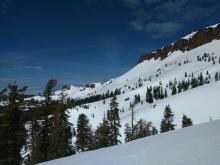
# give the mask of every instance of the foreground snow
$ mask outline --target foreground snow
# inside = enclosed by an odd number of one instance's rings
[[[89,152],[83,153],[76,155],[43,163],[40,165],[58,165],[62,164],[69,165],[96,165],[100,164],[111,165],[144,165],[148,164],[153,165],[219,165],[220,159],[220,131],[220,120],[216,120],[208,123],[195,126],[190,128],[186,128],[141,139],[125,144],[107,148]]]

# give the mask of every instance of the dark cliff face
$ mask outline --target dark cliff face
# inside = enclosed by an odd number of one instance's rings
[[[193,49],[210,42],[215,39],[219,40],[220,38],[220,24],[218,24],[218,26],[214,28],[210,27],[203,29],[198,30],[191,38],[187,39],[180,39],[172,44],[169,45],[163,48],[157,49],[156,52],[151,53],[147,53],[141,56],[139,60],[138,59],[138,63],[140,63],[146,60],[149,60],[153,58],[156,59],[160,58],[163,59],[167,57],[169,52],[173,52],[178,50],[183,51],[188,51]]]

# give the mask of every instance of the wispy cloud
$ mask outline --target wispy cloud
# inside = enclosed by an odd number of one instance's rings
[[[212,20],[216,20],[216,18],[220,18],[220,1],[212,0],[201,0],[197,1],[191,0],[112,0],[116,3],[122,3],[126,8],[130,10],[133,15],[133,19],[128,23],[130,29],[137,31],[146,33],[153,38],[157,38],[172,35],[176,33],[195,21],[204,21],[207,23],[212,23]],[[107,0],[84,0],[91,3],[103,2],[107,2]]]
[[[27,66],[23,66],[23,68],[28,69],[42,70],[43,68],[43,66],[33,66],[25,65]]]
[[[37,65],[30,65],[29,61],[31,57],[20,52],[10,52],[6,53],[0,53],[0,68],[4,70],[5,69],[27,69],[42,70],[43,68],[43,66]]]
[[[134,14],[135,18],[129,22],[129,26],[136,31],[141,31],[145,32],[150,35],[154,38],[162,37],[174,34],[182,29],[187,26],[187,24],[193,23],[195,20],[200,21],[212,21],[212,19],[216,19],[216,14],[220,9],[220,1],[210,0],[191,1],[189,0],[163,0],[165,1],[159,0],[118,0],[125,4]],[[219,13],[217,17],[220,17]]]
[[[151,34],[151,37],[156,38],[164,37],[165,36],[170,35],[179,31],[183,26],[183,24],[176,22],[150,22],[145,24],[141,22],[136,21],[134,20],[129,23],[131,28],[134,30],[139,31],[143,31],[149,34]]]
[[[0,52],[0,68],[3,69],[13,69],[40,70],[41,70],[45,68],[38,63],[41,63],[42,61],[32,59],[35,57],[42,57],[43,55],[52,56],[55,54],[53,53],[60,54],[66,54],[71,53],[76,50],[96,48],[97,47],[101,45],[91,44],[87,44],[85,45],[76,45],[63,47],[51,48],[40,49],[23,51],[11,52]]]

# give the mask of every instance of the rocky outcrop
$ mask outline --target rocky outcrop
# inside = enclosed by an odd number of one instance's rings
[[[163,48],[157,49],[155,52],[147,53],[141,56],[137,63],[139,63],[144,62],[142,61],[153,59],[151,58],[158,59],[158,58],[162,59],[166,58],[168,55],[168,54],[178,50],[183,51],[188,51],[193,49],[210,42],[215,39],[219,40],[220,38],[220,23],[215,27],[210,27],[198,30],[197,32],[190,37],[188,38],[182,38],[175,42]]]
[[[95,88],[95,84],[93,83],[89,83],[84,85],[83,84],[84,88],[91,88],[91,89]]]

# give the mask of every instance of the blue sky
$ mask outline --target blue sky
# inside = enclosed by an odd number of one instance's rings
[[[166,45],[184,35],[196,29],[214,24],[220,20],[220,0],[0,0],[0,89],[15,81],[19,84],[29,86],[29,93],[37,93],[41,91],[49,79],[54,78],[58,80],[60,86],[66,84],[79,84],[97,81],[103,81],[119,75],[123,73],[135,65],[141,54],[152,51],[157,48]]]

